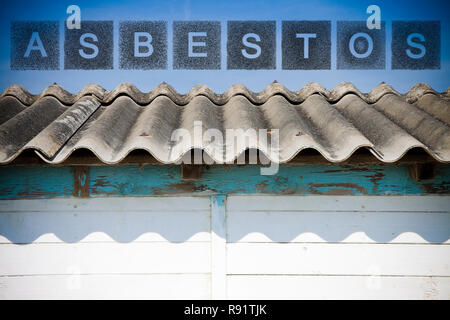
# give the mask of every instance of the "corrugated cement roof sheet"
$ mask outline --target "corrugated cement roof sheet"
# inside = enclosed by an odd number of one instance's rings
[[[58,85],[49,86],[40,95],[32,95],[20,86],[12,85],[0,95],[0,163],[5,164],[10,162],[26,149],[33,149],[46,161],[54,164],[63,162],[75,150],[83,148],[91,150],[102,162],[110,164],[118,163],[134,149],[144,149],[162,163],[175,163],[188,151],[194,148],[201,148],[218,163],[234,161],[244,150],[256,148],[267,153],[267,148],[257,140],[248,139],[245,145],[231,152],[225,152],[227,141],[219,146],[209,140],[174,143],[171,139],[173,131],[178,128],[183,128],[190,132],[194,131],[194,121],[202,121],[203,129],[213,128],[219,130],[226,137],[225,129],[279,129],[279,163],[288,162],[302,150],[308,148],[315,149],[331,162],[342,162],[359,148],[367,148],[382,162],[396,162],[411,148],[422,148],[438,161],[450,163],[450,88],[441,94],[424,84],[415,85],[407,94],[400,94],[387,84],[382,83],[367,94],[362,93],[350,83],[344,83],[329,91],[314,82],[295,92],[290,91],[281,84],[274,82],[259,93],[254,93],[242,85],[235,85],[223,94],[217,94],[205,85],[196,86],[188,94],[179,94],[171,87],[164,83],[148,93],[143,93],[131,84],[126,83],[109,92],[97,85],[89,85],[82,91],[76,94],[69,93]],[[276,161],[271,154],[266,155]]]

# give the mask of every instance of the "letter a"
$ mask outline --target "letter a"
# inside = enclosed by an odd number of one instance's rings
[[[43,44],[41,40],[38,32],[33,32],[30,40],[25,53],[24,56],[25,57],[29,57],[30,54],[32,50],[39,50],[41,53],[42,57],[47,57],[47,54],[44,48]],[[35,41],[38,44],[34,45]]]
[[[69,14],[73,14],[67,18],[66,23],[67,29],[80,29],[81,27],[81,11],[79,6],[75,5],[71,5],[67,8],[66,13]]]

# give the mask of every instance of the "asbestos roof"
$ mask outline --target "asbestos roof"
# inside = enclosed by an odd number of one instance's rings
[[[205,141],[178,144],[171,141],[171,133],[178,128],[184,128],[190,132],[194,131],[194,121],[202,121],[203,129],[213,128],[222,131],[225,138],[225,129],[279,129],[279,163],[287,162],[304,149],[313,148],[330,162],[340,162],[346,160],[359,148],[368,148],[376,158],[384,162],[396,162],[411,148],[422,148],[439,162],[450,162],[450,88],[441,94],[424,84],[415,85],[407,94],[400,94],[387,84],[382,83],[367,94],[362,93],[350,83],[344,83],[329,91],[314,82],[295,92],[290,91],[281,84],[274,82],[259,93],[254,93],[242,85],[235,85],[223,94],[217,94],[205,85],[195,86],[188,94],[179,94],[171,87],[164,83],[148,93],[143,93],[131,84],[126,83],[109,92],[97,85],[89,85],[80,92],[73,95],[57,85],[51,85],[38,95],[32,95],[19,85],[12,85],[0,95],[0,163],[5,164],[10,162],[26,149],[32,149],[46,162],[55,164],[63,162],[77,149],[90,149],[103,163],[112,164],[122,161],[133,149],[146,150],[161,163],[175,163],[188,151],[194,148],[201,148],[217,163],[230,162],[247,149],[257,148],[266,153],[266,148],[250,138],[245,145],[231,153],[225,153],[226,141],[221,152],[217,152],[218,145]],[[276,160],[267,152],[269,158]]]

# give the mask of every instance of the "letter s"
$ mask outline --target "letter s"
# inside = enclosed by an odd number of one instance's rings
[[[259,45],[249,42],[248,41],[249,38],[253,38],[256,42],[260,42],[261,41],[260,36],[254,33],[249,33],[244,35],[242,39],[242,43],[247,47],[252,48],[256,50],[256,53],[250,54],[244,49],[241,51],[244,57],[250,59],[254,59],[258,58],[261,54],[261,48]]]
[[[91,33],[84,33],[80,38],[80,44],[85,47],[93,50],[93,53],[89,54],[85,53],[83,49],[79,49],[79,52],[80,56],[86,59],[91,59],[95,58],[98,54],[98,47],[94,44],[86,42],[86,38],[91,38],[93,42],[98,42],[98,39],[96,35]]]
[[[421,42],[425,42],[425,37],[421,34],[417,33],[413,33],[407,36],[407,44],[412,47],[420,50],[420,53],[416,54],[412,53],[410,49],[407,49],[406,52],[408,56],[409,57],[413,59],[419,59],[423,57],[426,53],[426,48],[422,44],[416,43],[412,41],[414,38],[418,38]]]

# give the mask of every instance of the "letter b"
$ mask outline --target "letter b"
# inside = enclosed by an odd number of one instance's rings
[[[135,32],[134,35],[134,56],[137,57],[148,57],[152,55],[153,53],[153,47],[151,43],[152,41],[152,35],[146,32]],[[148,51],[144,52],[140,52],[140,47],[146,47]],[[146,38],[146,40],[142,41],[139,40],[142,38]]]
[[[161,21],[121,21],[119,24],[119,68],[130,70],[142,70],[163,69],[167,69],[167,22]]]

